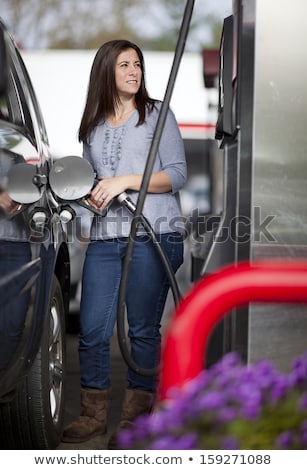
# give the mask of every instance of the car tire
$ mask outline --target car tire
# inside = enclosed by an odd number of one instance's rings
[[[29,374],[23,381],[13,400],[0,406],[0,440],[2,449],[55,449],[61,440],[64,423],[66,361],[65,340],[65,314],[61,288],[58,279],[54,276],[48,314],[45,325],[40,349]]]

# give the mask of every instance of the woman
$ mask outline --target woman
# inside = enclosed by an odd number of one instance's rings
[[[92,165],[98,175],[98,183],[90,194],[89,203],[95,208],[108,213],[103,217],[95,216],[91,230],[91,241],[88,247],[83,272],[80,314],[80,328],[79,351],[81,375],[81,416],[64,430],[63,440],[67,442],[81,442],[106,432],[108,407],[111,400],[110,363],[110,341],[116,321],[117,302],[123,262],[130,232],[132,215],[116,201],[116,196],[126,191],[132,200],[136,203],[148,154],[162,103],[149,97],[145,84],[143,54],[137,45],[125,40],[114,40],[102,45],[97,53],[92,66],[86,103],[79,130],[79,139],[83,144],[84,156]],[[152,369],[158,365],[161,339],[160,325],[169,285],[167,277],[154,244],[144,230],[140,227],[135,241],[130,266],[126,300],[132,360],[142,369]],[[149,185],[143,215],[149,220],[165,251],[175,272],[183,261],[183,238],[177,225],[181,217],[178,192],[186,180],[186,166],[183,142],[173,113],[169,109]],[[119,426],[109,442],[109,449],[116,448],[116,437],[118,430],[131,424],[132,420],[141,413],[150,412],[155,397],[157,377],[143,376],[128,368],[126,389]]]

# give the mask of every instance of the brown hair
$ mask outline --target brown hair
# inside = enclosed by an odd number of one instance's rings
[[[143,53],[137,45],[127,40],[113,40],[107,42],[100,47],[97,52],[92,65],[89,82],[86,102],[79,130],[79,141],[85,143],[91,131],[98,125],[99,121],[105,119],[107,115],[114,113],[119,100],[115,79],[115,66],[118,55],[123,51],[131,48],[135,50],[139,57],[142,73],[141,84],[139,89],[135,96],[136,107],[139,113],[139,119],[137,125],[144,124],[146,113],[146,107],[150,113],[154,109],[155,100],[149,97],[145,84],[145,70]]]

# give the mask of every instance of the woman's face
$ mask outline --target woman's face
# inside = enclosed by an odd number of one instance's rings
[[[120,96],[124,97],[129,98],[137,93],[139,89],[141,84],[142,73],[141,64],[137,52],[132,48],[124,51],[119,54],[116,61],[115,70],[115,80],[117,89]]]

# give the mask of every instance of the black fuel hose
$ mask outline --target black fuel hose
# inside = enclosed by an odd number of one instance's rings
[[[132,370],[140,375],[147,376],[152,376],[157,374],[159,368],[146,369],[139,367],[131,357],[127,344],[125,326],[125,303],[128,281],[130,267],[138,223],[145,220],[145,229],[149,230],[151,235],[152,230],[148,227],[146,228],[146,221],[143,216],[142,212],[152,172],[169,107],[171,98],[188,33],[194,6],[194,0],[187,0],[175,51],[172,67],[157,123],[151,144],[143,176],[135,211],[132,220],[129,239],[123,265],[123,269],[119,288],[119,292],[117,314],[117,333],[119,346],[122,356],[126,363]],[[178,289],[173,287],[177,284],[173,270],[168,268],[167,273],[172,290],[175,302],[177,301],[177,295]],[[160,252],[161,258],[165,255]],[[158,248],[160,243],[155,244]]]
[[[140,216],[140,221],[144,228],[146,232],[152,240],[157,251],[163,266],[168,278],[173,295],[175,304],[178,304],[181,298],[179,287],[177,282],[171,265],[169,259],[150,223],[142,213]],[[133,215],[137,208],[129,197],[126,192],[124,192],[117,196],[117,200],[129,210]]]

